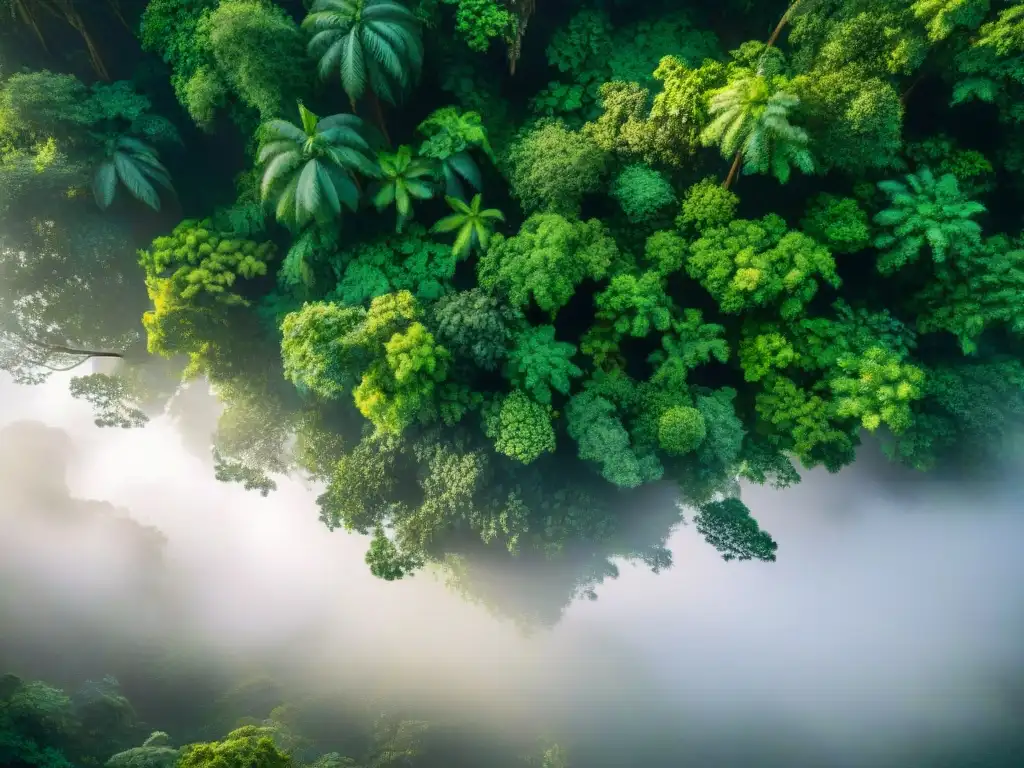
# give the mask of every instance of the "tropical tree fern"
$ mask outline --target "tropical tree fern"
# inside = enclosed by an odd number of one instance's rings
[[[452,251],[460,258],[468,256],[475,245],[486,251],[491,235],[492,222],[505,220],[503,213],[497,209],[481,209],[482,197],[478,192],[469,204],[452,196],[446,196],[446,201],[455,212],[443,218],[434,225],[431,232],[447,232],[458,231]]]
[[[378,159],[382,179],[374,184],[372,192],[372,201],[379,212],[394,204],[398,215],[395,231],[401,232],[406,222],[412,216],[412,199],[426,200],[432,198],[435,192],[431,179],[434,173],[434,166],[425,159],[414,156],[410,147],[404,144],[395,153],[379,152]]]
[[[795,95],[779,91],[773,93],[767,79],[759,74],[748,74],[734,80],[711,98],[710,109],[713,120],[703,132],[702,139],[707,145],[718,144],[724,157],[736,156],[725,183],[726,188],[732,185],[742,159],[745,173],[771,173],[782,183],[788,181],[793,165],[805,173],[814,172],[814,160],[808,148],[808,136],[804,130],[789,124],[789,114],[801,103]]]
[[[288,227],[300,228],[311,220],[326,221],[341,214],[342,204],[354,212],[358,205],[360,190],[354,172],[373,177],[379,176],[364,122],[353,114],[338,114],[320,119],[300,103],[301,127],[282,119],[271,120],[263,124],[263,144],[257,161],[264,166],[260,195],[264,201],[274,201],[276,218]]]
[[[894,180],[879,182],[878,187],[890,198],[891,206],[876,215],[874,221],[885,230],[875,240],[875,246],[883,251],[878,262],[878,270],[883,273],[890,273],[918,260],[923,253],[930,251],[932,259],[936,264],[943,264],[953,256],[971,252],[981,244],[981,227],[971,218],[987,209],[980,203],[969,199],[960,191],[956,177],[952,174],[945,174],[937,180],[929,168],[922,168],[918,173],[906,175],[906,183]]]
[[[309,53],[318,58],[320,75],[325,78],[335,71],[339,73],[342,86],[353,105],[365,92],[368,84],[372,93],[394,105],[400,94],[418,79],[422,67],[423,48],[419,22],[411,11],[394,0],[316,0],[302,25],[315,31],[309,43]]]
[[[93,189],[95,200],[101,209],[107,209],[114,200],[119,181],[132,196],[156,211],[160,211],[160,199],[153,182],[158,184],[173,192],[173,188],[168,171],[159,160],[157,151],[144,142],[131,136],[122,135],[107,139],[104,159],[96,170],[93,180]]]

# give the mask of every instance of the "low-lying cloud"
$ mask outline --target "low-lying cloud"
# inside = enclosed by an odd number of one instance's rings
[[[65,383],[57,380],[33,390],[0,383],[0,428],[16,420],[38,420],[52,428],[24,425],[0,437],[5,492],[0,501],[0,571],[8,614],[19,618],[4,642],[38,666],[54,664],[70,641],[66,627],[78,627],[76,662],[98,664],[135,642],[179,644],[187,655],[224,668],[255,659],[297,688],[340,703],[381,688],[447,717],[499,734],[550,732],[567,740],[578,766],[782,765],[881,766],[930,765],[933,758],[1002,745],[1023,723],[1020,638],[1024,627],[1024,517],[1015,467],[985,481],[946,481],[898,472],[871,455],[835,477],[811,471],[794,490],[744,488],[744,500],[779,543],[777,563],[724,563],[690,526],[681,526],[669,540],[676,566],[658,575],[625,563],[620,577],[597,588],[599,600],[575,602],[555,629],[524,637],[515,627],[458,598],[427,573],[397,584],[375,580],[362,562],[365,538],[326,530],[317,519],[314,491],[287,479],[268,499],[216,481],[194,444],[187,451],[173,418],[159,417],[141,431],[95,429],[86,405],[67,399]],[[647,505],[672,505],[671,491],[660,487],[642,497]],[[61,532],[60,509],[78,509],[79,522]],[[146,526],[160,530],[165,542],[145,538]],[[126,551],[145,539],[152,549]]]

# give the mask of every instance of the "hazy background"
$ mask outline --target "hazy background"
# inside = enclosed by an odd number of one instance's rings
[[[871,453],[839,476],[806,472],[801,486],[782,492],[746,486],[743,499],[779,544],[778,563],[724,563],[691,527],[680,526],[670,540],[675,566],[659,575],[625,564],[620,577],[597,588],[598,601],[577,601],[555,628],[528,636],[459,598],[427,573],[397,584],[374,579],[363,562],[364,538],[326,530],[317,519],[316,490],[285,479],[268,499],[216,481],[209,466],[183,446],[180,425],[162,416],[140,430],[97,429],[87,405],[68,397],[66,379],[56,377],[44,387],[19,387],[0,377],[0,428],[18,420],[37,420],[71,437],[25,425],[24,437],[4,435],[0,527],[0,602],[10,620],[0,624],[0,638],[36,663],[40,678],[70,655],[99,665],[152,636],[180,645],[181,653],[217,669],[257,660],[311,695],[343,703],[384,687],[441,718],[459,719],[495,737],[546,732],[564,741],[577,768],[612,766],[1024,766],[1019,743],[1024,732],[1024,508],[1020,479],[1024,461],[981,479],[918,476],[896,471]],[[61,526],[57,511],[83,502],[105,517],[123,515],[163,532],[165,565],[160,583],[139,583],[134,556],[118,544],[117,526]],[[199,423],[211,426],[215,410],[193,396],[191,440]],[[671,505],[668,489],[655,488],[643,503]],[[68,463],[66,488],[60,480],[62,456]]]

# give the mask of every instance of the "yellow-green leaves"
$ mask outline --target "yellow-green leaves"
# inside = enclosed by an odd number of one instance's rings
[[[923,396],[924,373],[919,367],[904,362],[899,355],[881,347],[873,347],[859,356],[848,356],[838,362],[843,375],[830,380],[830,387],[837,397],[837,413],[840,417],[858,419],[865,429],[873,431],[883,424],[897,434],[908,428],[914,420],[910,404]]]
[[[674,305],[665,291],[664,279],[658,272],[650,271],[639,275],[621,274],[613,277],[608,287],[595,297],[596,317],[609,323],[617,336],[645,337],[653,331],[667,331],[670,325]]]
[[[298,311],[288,314],[281,325],[282,339],[282,355],[285,377],[299,387],[325,399],[338,398],[351,391],[357,377],[361,361],[365,365],[365,353],[351,342],[353,333],[364,321],[366,313],[361,308],[323,302],[309,302]]]
[[[782,318],[796,318],[814,297],[822,282],[837,288],[840,284],[833,258],[827,249],[803,233],[786,231],[785,224],[779,216],[770,215],[759,221],[733,220],[728,226],[707,231],[691,247],[686,269],[690,276],[699,281],[718,302],[723,312],[737,314],[755,307],[778,305]]]
[[[508,238],[496,234],[488,251],[478,264],[478,274],[481,287],[505,295],[513,306],[524,307],[532,300],[543,310],[553,315],[572,298],[577,285],[586,278],[601,279],[618,253],[616,245],[601,222],[595,219],[586,221],[570,220],[556,214],[535,214],[525,221],[518,234]]]
[[[659,446],[670,455],[681,456],[697,449],[706,437],[707,432],[706,427],[702,414],[695,408],[684,406],[676,406],[666,410],[659,419],[658,434]]]
[[[490,415],[485,424],[485,430],[494,440],[495,449],[500,453],[528,465],[545,453],[555,452],[555,434],[551,420],[551,409],[532,400],[522,390],[514,390],[511,394],[502,400],[499,407]]]
[[[355,402],[361,413],[380,430],[394,433],[401,432],[415,421],[427,423],[437,418],[438,414],[435,396],[437,384],[446,378],[450,359],[449,352],[436,343],[432,334],[420,323],[414,321],[405,332],[397,332],[386,342],[384,359],[375,361],[364,375],[361,382],[354,392]]]

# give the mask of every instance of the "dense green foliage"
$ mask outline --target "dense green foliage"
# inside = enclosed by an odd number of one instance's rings
[[[193,699],[185,720],[194,740],[175,746],[176,740],[164,731],[150,731],[112,676],[98,682],[88,681],[72,694],[45,682],[24,680],[13,674],[0,675],[0,761],[7,768],[392,768],[451,764],[453,747],[431,737],[434,723],[380,712],[380,701],[370,699],[361,706],[373,713],[370,717],[357,712],[347,716],[344,723],[333,722],[323,747],[305,732],[307,728],[320,731],[315,704],[283,702],[273,706],[274,697],[283,695],[282,686],[266,675],[244,677],[234,683],[213,703]],[[545,749],[530,745],[547,765],[568,766],[567,751],[556,744]],[[525,766],[536,762],[530,754],[509,757],[503,764]],[[144,698],[157,699],[162,691],[144,690]],[[465,751],[467,745],[455,745],[455,755]],[[167,688],[167,682],[155,679],[157,686]],[[549,763],[549,756],[558,756],[559,762]],[[209,733],[227,734],[210,739]]]
[[[633,488],[657,481],[672,482],[697,513],[697,529],[728,558],[774,560],[775,544],[736,497],[737,478],[783,487],[799,479],[797,465],[836,470],[853,461],[864,433],[874,433],[894,459],[922,469],[955,460],[985,461],[1024,411],[1024,246],[1019,225],[1024,171],[1024,5],[967,0],[842,0],[759,3],[585,3],[550,8],[505,0],[133,0],[139,45],[124,39],[136,60],[108,65],[97,41],[83,33],[78,61],[6,36],[0,79],[0,263],[8,289],[0,293],[0,364],[24,382],[99,355],[135,355],[114,377],[82,377],[74,393],[97,406],[97,423],[127,427],[144,423],[141,350],[185,362],[184,376],[205,375],[226,405],[215,440],[216,476],[268,493],[276,473],[299,472],[327,484],[319,500],[323,522],[374,535],[367,560],[374,573],[395,580],[431,563],[470,583],[482,552],[527,563],[636,554],[621,536]],[[108,259],[137,250],[142,272],[123,264],[115,282],[151,299],[140,329],[88,323],[88,306],[116,295]],[[574,595],[604,576],[580,575]],[[490,56],[503,47],[508,67]]]

